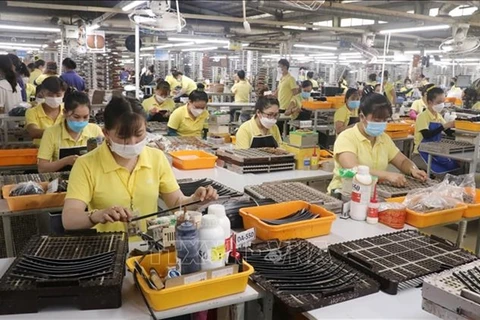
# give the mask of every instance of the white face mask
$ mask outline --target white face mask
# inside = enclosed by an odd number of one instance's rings
[[[156,100],[160,102],[164,102],[167,98],[165,98],[159,95],[155,95]]]
[[[41,98],[37,97],[36,99],[35,97],[35,102],[39,104],[41,104],[45,103],[45,99],[43,98]]]
[[[280,74],[284,74],[282,72],[282,68],[278,67],[277,68],[277,73]]]
[[[406,88],[410,89],[414,87],[413,86],[412,84],[408,84],[407,83]]]
[[[441,104],[434,105],[433,108],[435,111],[439,113],[440,112],[444,109],[444,103],[439,103]]]
[[[205,110],[203,109],[190,108],[190,110],[192,114],[195,118],[199,117]]]
[[[145,139],[138,143],[134,145],[130,145],[120,144],[110,141],[110,148],[112,152],[114,152],[121,157],[127,159],[132,159],[140,155],[147,143],[147,139],[145,137]]]
[[[45,100],[45,102],[49,107],[54,108],[58,108],[61,104],[63,101],[63,97],[46,97]]]
[[[261,124],[265,127],[265,128],[270,129],[276,124],[277,120],[278,119],[270,119],[262,116],[260,119]]]

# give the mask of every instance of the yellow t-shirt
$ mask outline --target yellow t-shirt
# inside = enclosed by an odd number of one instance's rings
[[[472,108],[472,110],[480,110],[480,102],[478,102],[474,104]]]
[[[384,86],[384,91],[387,98],[393,106],[394,104],[395,106],[396,101],[393,101],[393,96],[391,92],[393,91],[391,90],[395,91],[395,88],[393,83],[391,82],[387,82]]]
[[[34,82],[34,85],[38,86],[42,84],[44,80],[48,78],[48,77],[52,77],[53,76],[58,77],[58,75],[45,74],[41,74],[41,76],[40,74]]]
[[[182,85],[179,81],[170,74],[165,79],[165,81],[169,83],[170,87],[170,89],[172,92],[174,91],[176,87],[181,87]]]
[[[117,163],[105,142],[101,146],[77,159],[70,174],[66,199],[75,199],[84,202],[90,210],[96,209],[100,210],[115,206],[125,207],[138,211],[139,215],[144,215],[158,211],[158,200],[159,194],[167,194],[177,191],[179,187],[167,159],[162,151],[148,147],[144,148],[132,173]],[[100,232],[115,231],[125,231],[125,224],[120,222],[99,224],[95,228]],[[146,231],[145,220],[139,220],[140,230]]]
[[[428,129],[431,122],[444,124],[446,122],[440,113],[438,113],[435,115],[427,109],[419,114],[416,119],[415,123],[414,144],[414,149],[413,153],[418,153],[418,149],[419,145],[423,139],[423,137],[420,131]]]
[[[358,117],[358,108],[353,110],[351,110],[345,105],[335,111],[334,118],[334,124],[339,121],[344,123],[344,124],[348,125],[349,122],[351,117]]]
[[[158,103],[158,102],[154,96],[151,97],[143,101],[142,105],[144,109],[147,113],[153,108],[156,108],[160,110],[167,110],[171,112],[175,109],[175,104],[173,100],[173,99],[168,98],[162,103]]]
[[[53,119],[46,115],[44,110],[41,104],[27,110],[25,116],[26,120],[26,124],[25,128],[32,124],[38,126],[38,128],[44,130],[54,125],[62,122],[64,118],[63,117],[63,103],[60,107],[60,111],[56,119]],[[41,139],[33,139],[33,143],[39,147]]]
[[[319,86],[317,81],[313,79],[307,79],[312,83],[312,87],[314,88],[318,88]]]
[[[294,103],[295,107],[302,107],[302,102],[305,101],[313,101],[313,98],[303,99],[301,96],[301,94],[296,94],[298,95],[293,96],[288,107],[292,104],[292,102]],[[291,114],[291,119],[293,120],[297,119],[299,115],[301,112],[301,110]]]
[[[423,100],[424,99],[418,99],[413,102],[411,106],[411,110],[413,110],[418,114],[422,113],[426,108],[425,104]]]
[[[188,77],[184,76],[182,76],[182,80],[181,85],[183,87],[181,88],[186,90],[186,94],[188,95],[193,91],[197,89],[197,85],[196,84],[193,80]]]
[[[26,94],[27,102],[30,102],[30,98],[35,96],[36,89],[35,85],[34,85],[30,83],[26,83]]]
[[[29,82],[30,84],[34,84],[34,82],[41,74],[42,76],[42,71],[39,69],[33,69],[35,70],[30,73]]]
[[[77,141],[74,140],[68,132],[65,126],[65,121],[62,122],[46,129],[41,140],[37,158],[53,162],[59,160],[59,148],[69,148],[73,147],[86,146],[89,138],[95,138],[103,135],[101,128],[97,124],[90,123],[83,129]]]
[[[236,140],[235,149],[246,149],[250,148],[254,136],[263,136],[264,134],[258,126],[256,122],[256,118],[255,117],[243,123],[239,128],[236,134]],[[269,131],[268,129],[267,135],[272,135],[275,140],[279,146],[282,144],[282,140],[278,126],[274,125]]]
[[[180,136],[193,136],[202,137],[202,130],[207,126],[206,120],[209,115],[208,111],[206,110],[195,119],[192,119],[187,109],[187,105],[185,105],[176,109],[170,116],[168,123],[168,127],[177,131]]]
[[[334,145],[334,155],[335,163],[334,176],[328,188],[328,192],[340,188],[342,184],[339,171],[342,168],[338,160],[339,153],[347,152],[354,153],[357,157],[358,165],[366,165],[372,170],[380,170],[385,171],[390,163],[400,151],[389,136],[384,133],[377,137],[374,145],[363,135],[358,128],[359,124],[356,124],[354,127],[344,130],[337,138]]]
[[[406,93],[409,89],[408,88],[404,86],[405,87],[402,87],[400,91],[401,93],[405,93],[405,97],[407,97],[407,98],[412,96],[414,92],[414,89],[411,90],[407,93]]]
[[[288,74],[282,77],[279,82],[278,91],[278,98],[280,105],[281,106],[279,106],[281,110],[286,110],[288,107],[293,96],[292,91],[293,89],[297,89],[298,87],[296,83],[295,79],[289,72]]]
[[[233,85],[231,89],[232,93],[234,93],[234,102],[245,102],[245,103],[250,101],[250,96],[252,89],[252,87],[249,82],[245,80],[242,80],[237,83]]]

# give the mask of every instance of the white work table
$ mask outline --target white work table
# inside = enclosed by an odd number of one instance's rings
[[[234,107],[238,108],[247,107],[253,108],[255,105],[255,103],[246,102],[212,102],[207,104],[207,107],[215,108],[226,107]]]

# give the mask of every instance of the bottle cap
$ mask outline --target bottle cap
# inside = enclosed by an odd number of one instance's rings
[[[181,232],[187,232],[196,230],[196,229],[193,223],[189,221],[188,221],[181,223],[178,227],[177,225],[177,230]]]
[[[213,204],[208,207],[208,214],[212,214],[217,217],[220,218],[221,218],[227,215],[226,214],[225,208],[223,205],[219,204]]]
[[[218,226],[219,224],[217,217],[214,215],[209,214],[204,216],[203,217],[201,223],[201,228],[214,228]]]
[[[369,174],[369,168],[370,167],[361,165],[357,167],[358,172],[357,170],[357,172],[360,174]]]

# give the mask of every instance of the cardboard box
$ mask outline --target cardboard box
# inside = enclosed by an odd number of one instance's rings
[[[287,144],[285,144],[281,147],[285,150],[295,155],[295,159],[296,167],[297,170],[303,170],[304,168],[304,161],[306,157],[312,158],[311,157],[313,154],[315,148],[313,147],[299,147]],[[319,147],[316,148],[317,154],[318,156],[320,148]]]
[[[230,122],[230,114],[224,114],[214,115],[215,114],[211,115],[210,114],[208,122],[209,124],[224,125],[228,125]]]
[[[209,132],[225,134],[229,134],[229,126],[221,125],[210,125],[209,123],[209,128],[208,126]]]
[[[292,131],[289,136],[289,140],[291,145],[299,147],[312,147],[317,145],[319,140],[318,139],[318,133],[313,131]]]

